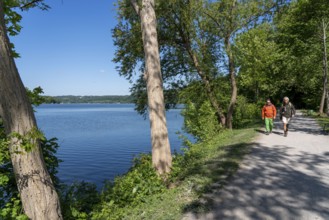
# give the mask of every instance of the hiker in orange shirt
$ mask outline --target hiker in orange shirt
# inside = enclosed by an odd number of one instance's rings
[[[267,135],[272,132],[273,126],[273,121],[276,117],[276,107],[272,104],[270,99],[267,99],[266,104],[263,106],[262,111],[262,119],[265,120],[265,131],[266,135]]]

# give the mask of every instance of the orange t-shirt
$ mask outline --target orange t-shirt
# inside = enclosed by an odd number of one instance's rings
[[[264,105],[262,109],[262,118],[272,118],[276,117],[276,107],[272,104],[270,105]]]

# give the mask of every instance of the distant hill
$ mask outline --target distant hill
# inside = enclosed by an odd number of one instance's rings
[[[133,99],[132,96],[126,95],[116,95],[96,96],[78,96],[69,95],[65,96],[45,96],[46,103],[133,103]]]

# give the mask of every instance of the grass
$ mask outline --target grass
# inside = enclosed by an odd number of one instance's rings
[[[319,124],[322,128],[325,133],[329,133],[329,117],[327,116],[320,116],[316,117],[316,118]]]
[[[324,133],[329,133],[329,116],[326,114],[321,114],[321,115],[318,113],[311,110],[302,110],[302,113],[305,115],[315,118],[319,124],[322,128]]]
[[[160,195],[151,196],[143,203],[133,208],[127,210],[125,219],[154,219],[163,220],[180,219],[188,212],[202,213],[206,212],[211,208],[212,200],[207,198],[206,194],[225,185],[230,177],[236,172],[244,155],[248,153],[250,149],[250,141],[255,137],[256,133],[255,129],[250,128],[240,130],[226,131],[206,143],[200,143],[192,145],[187,153],[191,157],[191,161],[188,161],[186,166],[183,171],[179,175],[173,186]]]

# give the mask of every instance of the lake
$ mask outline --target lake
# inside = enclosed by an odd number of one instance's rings
[[[82,181],[93,182],[100,188],[104,180],[113,180],[115,176],[125,173],[131,167],[133,157],[141,153],[146,153],[151,152],[150,127],[149,120],[144,118],[135,111],[133,104],[43,104],[36,108],[36,117],[39,128],[43,131],[47,138],[57,137],[60,147],[56,155],[63,161],[59,166],[59,171],[58,176],[64,183],[69,184],[77,180]],[[182,147],[182,141],[175,132],[182,130],[183,122],[183,117],[180,115],[181,109],[172,109],[166,113],[168,130],[172,152],[179,151]]]

